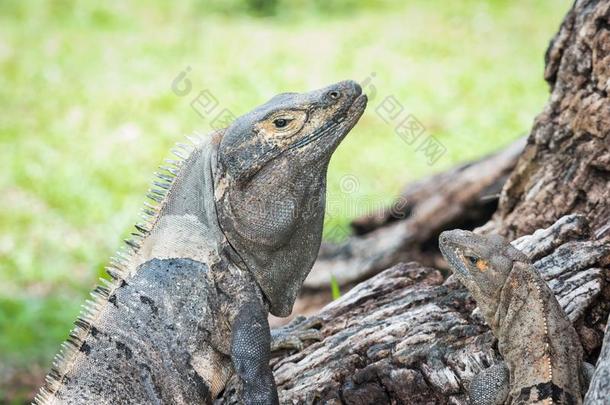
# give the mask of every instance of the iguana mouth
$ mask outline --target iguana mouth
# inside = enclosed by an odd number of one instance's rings
[[[439,237],[439,248],[442,254],[449,263],[451,267],[464,276],[468,276],[469,273],[459,258],[460,253],[460,249],[454,242],[452,237],[453,233],[458,231],[446,231],[441,233]]]
[[[345,115],[345,120],[346,118],[348,124],[345,128],[343,136],[344,136],[353,128],[364,112],[368,101],[368,97],[364,94],[359,94],[348,109]]]

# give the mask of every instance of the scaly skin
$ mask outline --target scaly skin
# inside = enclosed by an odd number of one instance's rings
[[[583,351],[578,335],[548,286],[532,266],[526,256],[499,236],[481,236],[468,231],[454,230],[441,233],[439,240],[440,248],[457,278],[465,285],[475,299],[487,323],[498,340],[498,347],[505,363],[486,370],[475,378],[471,384],[470,394],[472,403],[547,404],[582,404],[584,380],[582,372],[583,362]]]
[[[80,403],[117,404],[176,404],[209,403],[220,393],[233,373],[237,373],[243,388],[243,402],[249,404],[278,404],[278,396],[269,362],[271,337],[267,317],[269,312],[282,316],[289,314],[297,294],[315,259],[321,240],[327,169],[331,155],[362,114],[367,100],[357,83],[346,81],[313,92],[281,94],[237,120],[229,127],[187,149],[182,160],[159,175],[158,189],[151,191],[150,197],[159,203],[158,207],[149,206],[144,212],[150,217],[147,225],[137,225],[136,240],[128,241],[129,252],[122,254],[107,268],[112,280],[97,288],[54,364],[44,386],[34,401],[38,404]]]

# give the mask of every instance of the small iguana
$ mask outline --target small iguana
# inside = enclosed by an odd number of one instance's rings
[[[127,241],[129,253],[119,255],[107,269],[112,279],[92,292],[94,299],[87,304],[35,400],[35,404],[84,403],[107,404],[176,404],[209,403],[222,391],[229,378],[236,372],[243,388],[243,402],[249,404],[277,404],[278,394],[269,364],[270,348],[270,330],[267,320],[268,312],[278,316],[287,316],[319,250],[324,216],[327,169],[332,153],[362,115],[368,100],[354,81],[344,81],[310,93],[283,93],[237,119],[226,129],[195,144],[174,167],[166,167],[150,196],[159,206],[144,209],[149,220],[147,225],[137,225],[136,239]]]
[[[471,402],[475,404],[581,404],[589,371],[583,362],[583,351],[578,335],[547,284],[530,264],[527,257],[500,236],[484,236],[461,230],[442,232],[439,238],[440,249],[456,276],[472,294],[485,320],[498,340],[498,349],[505,362],[484,370],[472,380],[469,391]]]

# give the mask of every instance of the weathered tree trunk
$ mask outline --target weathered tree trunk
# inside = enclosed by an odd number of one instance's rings
[[[546,58],[545,78],[552,88],[550,99],[542,113],[535,120],[526,148],[502,192],[498,210],[486,230],[493,230],[514,238],[551,224],[564,214],[580,212],[588,217],[594,234],[600,236],[610,230],[610,100],[607,95],[610,88],[610,1],[577,0],[573,8],[567,15],[547,51]]]
[[[551,97],[543,112],[537,117],[525,148],[502,191],[497,212],[479,232],[498,232],[512,238],[530,234],[538,229],[550,227],[519,239],[513,243],[528,254],[553,290],[579,333],[588,361],[595,363],[599,355],[610,308],[610,104],[608,97],[610,82],[610,1],[577,0],[547,50],[545,77],[551,87]],[[340,299],[328,305],[317,315],[289,327],[297,336],[300,331],[318,328],[321,340],[314,343],[306,342],[303,349],[279,354],[272,362],[282,403],[442,403],[462,404],[466,402],[466,388],[473,374],[499,360],[494,339],[476,309],[476,305],[466,290],[451,278],[446,281],[440,271],[414,263],[397,265],[358,285]],[[319,266],[327,266],[347,283],[360,280],[403,258],[403,250],[415,249],[405,242],[422,223],[405,224],[414,211],[405,220],[395,221],[381,217],[358,222],[355,229],[366,233],[331,252],[322,252]],[[607,398],[609,353],[606,345],[589,398]],[[230,385],[219,403],[235,403],[236,385]],[[425,229],[428,243],[443,229]],[[439,210],[427,202],[416,210]],[[446,224],[458,225],[461,217],[459,213]],[[453,208],[445,202],[444,210]]]

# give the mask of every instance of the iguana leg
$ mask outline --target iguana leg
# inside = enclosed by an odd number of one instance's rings
[[[473,405],[497,405],[504,404],[508,396],[509,390],[509,373],[505,363],[500,363],[482,371],[473,378],[470,385],[469,392],[470,400]]]
[[[266,313],[258,302],[247,302],[240,310],[234,321],[231,345],[231,357],[236,371],[243,383],[244,403],[253,405],[262,404],[279,404],[277,390],[272,372],[269,365],[270,355],[270,343],[271,339],[269,326]]]

